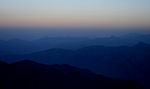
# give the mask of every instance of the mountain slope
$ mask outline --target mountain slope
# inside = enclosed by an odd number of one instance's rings
[[[150,64],[150,46],[149,44],[141,43],[140,43],[133,46],[120,46],[116,47],[100,46],[92,46],[86,47],[76,50],[72,51],[74,50],[58,49],[59,48],[51,49],[44,51],[36,52],[31,54],[21,55],[16,55],[6,56],[0,57],[0,60],[8,62],[12,62],[26,59],[35,61],[46,64],[70,64],[74,66],[77,66],[81,68],[87,68],[95,72],[109,77],[125,79],[129,79],[138,80],[142,83],[147,86],[149,86],[150,76],[149,78],[150,72],[149,73]]]
[[[113,46],[117,46],[124,45],[129,46],[137,44],[139,42],[141,42],[150,43],[150,35],[148,34],[128,34],[130,35],[126,35],[117,37],[115,36],[105,37],[91,38],[91,39],[87,37],[46,37],[35,40],[30,41],[18,39],[13,39],[5,41],[4,40],[0,40],[0,55],[6,55],[15,54],[13,55],[22,54],[36,52],[38,51],[45,50],[52,48],[56,48],[73,49],[78,49],[86,46],[97,45]]]
[[[0,63],[1,74],[0,75],[0,84],[1,84],[0,88],[3,89],[145,89],[136,81],[129,80],[125,80],[113,79],[109,78],[99,75],[93,73],[84,69],[80,69],[72,66],[66,65],[45,65],[30,61],[25,60],[20,62],[10,64],[4,63]]]

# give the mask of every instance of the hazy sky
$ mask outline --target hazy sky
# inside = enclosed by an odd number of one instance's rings
[[[0,0],[0,26],[3,27],[54,27],[149,27],[150,25],[150,0]]]

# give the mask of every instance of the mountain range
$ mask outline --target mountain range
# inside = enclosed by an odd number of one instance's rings
[[[8,62],[10,63],[19,61],[24,60],[30,60],[45,64],[68,64],[79,67],[80,68],[87,68],[99,74],[100,74],[104,75],[108,77],[124,79],[131,80],[137,80],[144,85],[149,87],[150,76],[149,78],[150,72],[149,70],[150,66],[150,59],[149,61],[150,55],[150,45],[142,42],[132,46],[89,46],[85,47],[75,50],[64,49],[58,48],[54,48],[42,51],[30,53],[31,54],[17,55],[13,55],[1,56],[0,59],[2,61]]]
[[[150,43],[150,35],[148,34],[128,34],[130,35],[119,36],[101,37],[94,38],[82,37],[45,37],[35,40],[28,40],[16,39],[4,40],[0,40],[0,55],[8,55],[15,54],[13,55],[20,54],[25,54],[39,51],[46,50],[51,48],[55,48],[72,49],[77,49],[82,48],[87,46],[96,45],[113,46],[122,46],[120,45],[130,46],[134,45],[140,42],[149,43]]]
[[[101,75],[96,74],[86,69],[82,69],[72,66],[66,64],[62,64],[48,65],[42,64],[27,60],[22,60],[24,61],[21,61],[9,64],[4,62],[0,62],[0,89],[144,89],[137,81],[131,80],[124,80],[116,79],[105,77]]]

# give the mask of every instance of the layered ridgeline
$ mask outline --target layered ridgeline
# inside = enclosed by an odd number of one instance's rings
[[[150,67],[150,46],[149,44],[141,43],[140,43],[133,46],[120,46],[116,47],[102,46],[92,46],[86,47],[76,50],[71,50],[55,48],[43,51],[33,53],[29,54],[21,55],[17,55],[1,56],[0,59],[2,61],[9,62],[9,63],[27,59],[30,60],[45,64],[68,64],[82,68],[87,68],[97,73],[110,77],[124,79],[138,80],[139,81],[146,86],[150,87],[149,86],[150,76],[149,77],[150,73],[149,69]]]
[[[119,46],[124,45],[129,46],[134,45],[140,42],[149,43],[150,43],[150,35],[148,34],[141,35],[139,34],[132,34],[123,36],[115,37],[117,36],[103,37],[94,38],[82,37],[47,37],[35,40],[30,41],[28,40],[15,39],[7,40],[0,40],[0,55],[17,54],[22,54],[35,52],[43,50],[46,50],[51,48],[55,48],[72,49],[77,49],[88,46],[95,45],[115,46]]]
[[[124,80],[108,78],[100,75],[98,75],[86,69],[82,69],[78,68],[65,64],[61,65],[62,64],[48,65],[40,64],[32,61],[26,60],[18,62],[15,62],[17,63],[8,64],[4,62],[0,62],[0,89],[144,89],[137,81],[129,80]]]

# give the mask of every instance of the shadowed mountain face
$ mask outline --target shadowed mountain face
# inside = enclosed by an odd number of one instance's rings
[[[82,69],[67,65],[58,65],[60,64],[52,65],[47,65],[41,64],[31,61],[26,60],[24,61],[18,62],[10,64],[4,63],[5,62],[0,62],[0,89],[144,89],[137,81],[129,80],[122,80],[109,78],[99,75],[96,74],[88,70],[84,69]]]
[[[13,62],[22,60],[27,59],[39,62],[45,64],[68,64],[82,68],[87,68],[95,72],[109,77],[125,79],[139,80],[140,82],[146,86],[149,86],[150,76],[149,78],[150,72],[149,73],[150,64],[150,59],[149,61],[150,55],[150,44],[140,43],[139,44],[132,46],[120,46],[116,47],[100,46],[92,46],[86,47],[76,50],[72,50],[60,49],[56,48],[47,50],[24,55],[19,55],[1,56],[0,59],[1,61],[5,61],[10,63]]]

